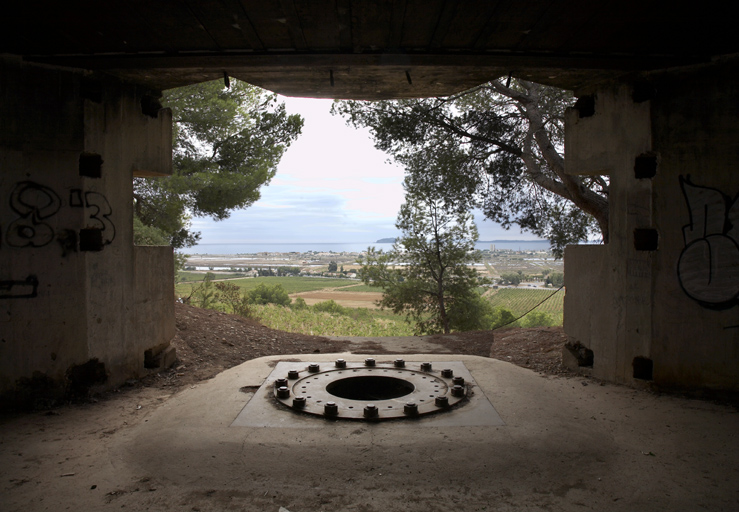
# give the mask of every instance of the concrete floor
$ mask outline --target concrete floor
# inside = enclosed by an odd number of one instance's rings
[[[79,504],[88,503],[93,475],[101,482],[95,510],[236,510],[281,512],[336,511],[422,511],[621,510],[626,511],[739,510],[739,414],[733,409],[704,402],[663,396],[579,378],[546,378],[503,361],[469,356],[403,355],[407,361],[462,361],[476,381],[476,392],[485,394],[505,424],[490,426],[430,426],[401,422],[361,423],[310,419],[321,426],[241,427],[231,425],[254,393],[239,391],[244,387],[260,387],[278,360],[332,362],[338,357],[361,362],[365,356],[348,354],[317,355],[270,357],[249,361],[163,402],[138,423],[105,439],[104,447],[90,451],[87,470],[80,463],[78,476],[88,473],[89,478],[69,479],[69,488],[23,508],[21,491],[6,486],[0,497],[7,500],[5,510],[81,509]],[[140,482],[113,492],[114,482]],[[391,361],[398,356],[373,356],[378,362]]]

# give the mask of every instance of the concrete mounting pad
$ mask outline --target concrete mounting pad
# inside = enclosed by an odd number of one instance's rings
[[[344,365],[341,369],[332,364],[322,366],[318,363],[280,361],[230,426],[239,427],[324,428],[327,421],[382,421],[388,419],[396,422],[395,428],[407,428],[457,426],[496,426],[504,423],[462,362],[454,361],[439,362],[427,371],[420,371],[423,363],[403,360],[404,368],[396,368],[391,360],[377,362],[371,357],[374,366],[369,367],[360,362],[350,362],[340,359]],[[349,399],[330,393],[327,388],[345,378],[354,378],[358,375],[378,378],[397,377],[410,385],[400,396],[382,400],[377,396],[367,400]],[[292,392],[287,399],[281,401],[275,397],[275,384],[277,380],[288,376],[291,370],[296,373],[295,379],[284,379]],[[466,392],[464,397],[455,397],[450,394],[452,377],[446,378],[442,376],[442,368],[463,381]],[[307,404],[299,410],[289,408],[293,397],[301,389],[300,394],[307,398]],[[321,401],[331,400],[337,407],[336,416],[325,417]],[[363,407],[370,404],[376,408],[378,416],[376,420],[364,420]],[[416,404],[417,416],[409,417],[403,413],[404,407],[409,401]],[[440,408],[434,403],[437,396],[445,397],[452,406]],[[315,373],[306,370],[316,365]]]
[[[163,403],[144,422],[119,435],[107,450],[117,471],[135,475],[156,475],[160,499],[168,494],[178,496],[177,510],[196,510],[335,511],[547,510],[735,510],[739,501],[739,459],[736,435],[739,430],[739,415],[732,409],[708,403],[654,395],[637,390],[571,378],[547,378],[505,362],[473,356],[405,355],[406,360],[442,361],[455,360],[465,364],[479,389],[491,402],[506,425],[408,427],[396,421],[368,423],[314,420],[319,422],[320,428],[230,426],[280,361],[362,361],[364,356],[349,354],[313,355],[307,356],[274,356],[249,361]],[[149,500],[146,508],[166,510],[164,502]]]

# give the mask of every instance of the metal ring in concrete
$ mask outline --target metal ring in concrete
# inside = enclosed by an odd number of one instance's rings
[[[363,363],[349,363],[338,359],[335,364],[324,369],[317,364],[311,364],[292,370],[282,378],[275,379],[274,396],[279,402],[294,410],[329,418],[376,420],[417,417],[447,410],[465,400],[467,396],[467,387],[460,376],[454,376],[453,370],[446,368],[439,370],[433,369],[430,363],[413,363],[413,367],[406,367],[402,359],[390,364],[376,364],[372,358]]]

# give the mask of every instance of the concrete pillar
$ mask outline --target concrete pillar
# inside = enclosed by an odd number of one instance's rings
[[[594,352],[593,373],[597,377],[630,384],[652,383],[661,387],[739,389],[739,257],[739,200],[739,174],[734,170],[739,157],[739,88],[736,84],[736,66],[728,64],[661,74],[630,84],[618,84],[603,88],[594,93],[594,114],[583,117],[576,108],[568,112],[566,122],[566,164],[568,174],[606,174],[610,176],[610,243],[605,246],[574,246],[567,249],[565,257],[566,271],[565,330],[573,343],[580,343]]]
[[[137,290],[132,228],[132,177],[134,173],[171,174],[171,118],[169,111],[141,108],[152,103],[155,94],[137,87],[68,70],[28,64],[11,57],[0,58],[0,307],[0,393],[9,402],[43,392],[52,397],[69,391],[83,392],[92,387],[108,387],[144,374],[144,350],[164,343],[161,332],[171,337],[174,328],[161,330],[158,339],[142,335],[137,325]],[[156,319],[173,326],[173,315]]]

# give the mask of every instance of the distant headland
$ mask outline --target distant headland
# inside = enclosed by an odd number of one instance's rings
[[[549,240],[544,240],[540,239],[538,240],[492,240],[488,241],[482,240],[477,241],[478,244],[485,244],[508,243],[549,243]],[[376,241],[375,243],[395,243],[397,238],[383,238]]]

